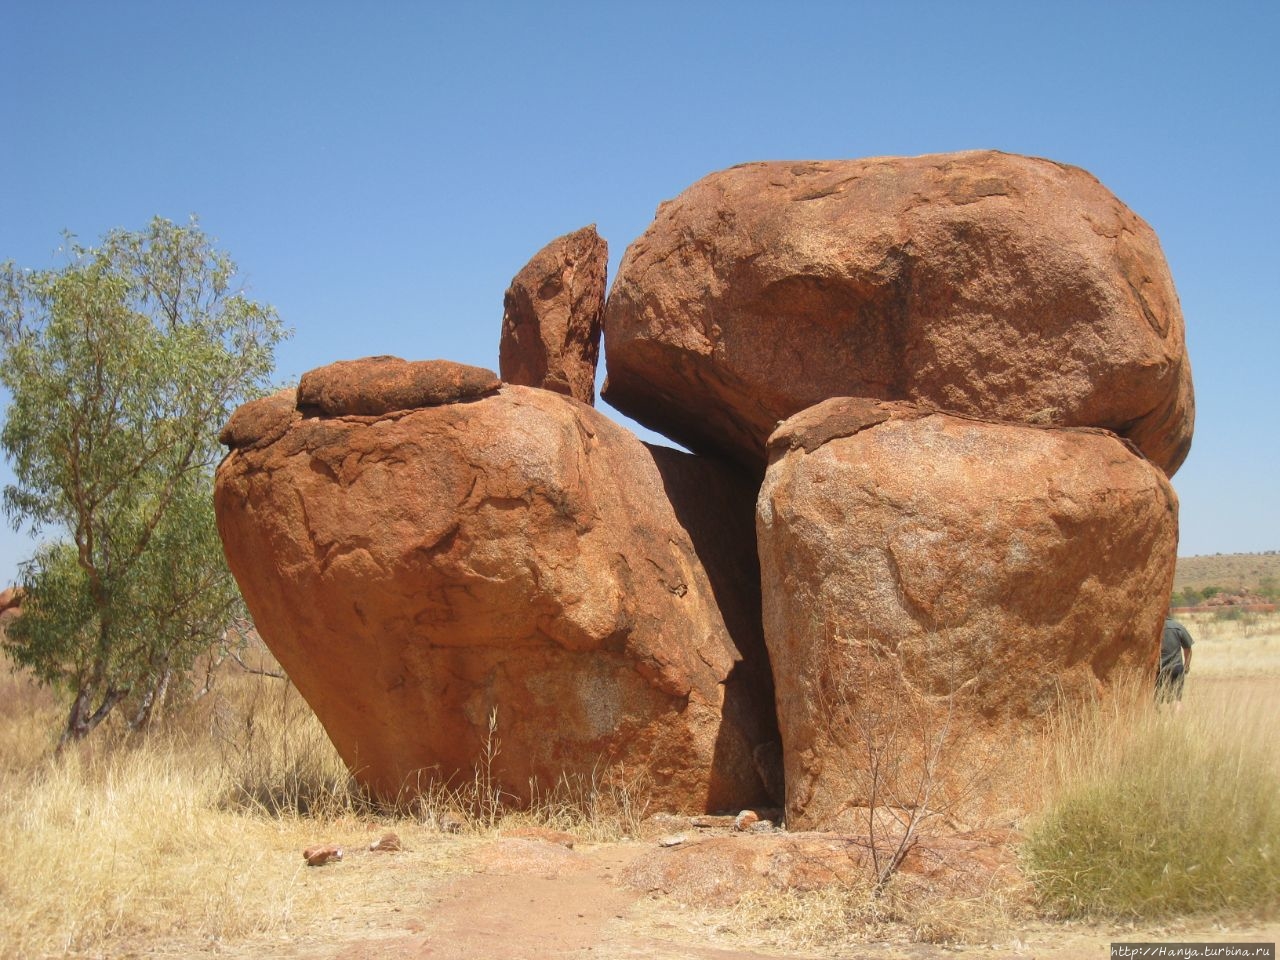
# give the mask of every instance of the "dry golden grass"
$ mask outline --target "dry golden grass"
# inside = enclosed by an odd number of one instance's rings
[[[113,953],[132,943],[180,942],[207,947],[226,940],[320,932],[358,916],[406,906],[401,875],[379,869],[381,855],[367,853],[368,841],[391,824],[408,849],[396,855],[402,868],[410,860],[418,876],[453,870],[460,852],[476,838],[445,836],[428,824],[380,816],[348,789],[347,774],[316,720],[292,688],[278,680],[229,675],[181,720],[134,744],[111,730],[55,758],[52,749],[63,711],[53,697],[17,674],[0,674],[0,745],[5,765],[0,775],[0,836],[4,837],[6,868],[0,874],[0,957],[29,957]],[[331,870],[306,868],[300,850],[317,842],[337,842],[352,852],[340,883]]]
[[[0,652],[0,775],[6,776],[31,769],[54,748],[60,724],[65,720],[65,712],[52,692],[40,686],[25,673],[10,672],[8,659]]]
[[[1032,916],[1023,890],[992,884],[959,897],[953,891],[942,895],[927,881],[915,876],[898,875],[882,890],[876,891],[873,876],[861,885],[834,885],[808,891],[749,892],[727,911],[702,916],[703,926],[738,946],[761,947],[789,951],[813,951],[836,956],[852,955],[869,942],[888,940],[943,944],[989,943]]]
[[[20,784],[4,783],[9,803],[0,825],[7,842],[7,867],[0,879],[5,951],[16,957],[100,950],[111,944],[183,938],[207,944],[247,936],[314,930],[318,922],[354,912],[375,910],[393,899],[394,888],[379,890],[373,868],[362,883],[330,882],[330,875],[304,866],[299,851],[320,840],[364,846],[369,834],[359,821],[263,817],[220,807],[225,784],[219,770],[202,771],[182,751],[149,748],[118,753],[108,758],[64,757]],[[455,846],[421,830],[403,838],[424,871],[444,869]]]
[[[608,840],[635,829],[643,812],[629,792],[568,779],[541,793],[536,811],[513,812],[481,802],[493,791],[482,766],[474,782],[449,787],[430,783],[417,803],[404,812],[380,808],[362,797],[315,716],[290,684],[224,664],[212,691],[144,737],[131,739],[108,724],[78,748],[52,755],[65,707],[23,675],[0,667],[0,837],[5,838],[6,869],[0,873],[0,958],[114,954],[133,944],[186,952],[239,941],[323,936],[354,930],[364,936],[393,914],[422,906],[422,885],[406,889],[405,876],[421,880],[465,871],[465,855],[486,838],[527,823],[571,831],[582,840]],[[342,870],[306,868],[300,851],[321,842],[344,846]],[[388,829],[398,833],[407,849],[394,855],[369,853],[368,844]],[[257,665],[274,666],[260,650]]]
[[[1229,612],[1180,614],[1178,618],[1190,631],[1194,640],[1192,670],[1188,677],[1188,684],[1193,688],[1200,678],[1221,679],[1231,677],[1247,678],[1280,677],[1280,611],[1269,613],[1234,613]]]

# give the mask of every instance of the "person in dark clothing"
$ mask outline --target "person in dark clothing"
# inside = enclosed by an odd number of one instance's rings
[[[1175,702],[1180,707],[1185,677],[1189,670],[1192,654],[1193,639],[1185,627],[1171,616],[1167,616],[1162,636],[1160,660],[1156,683],[1156,698],[1159,703]]]

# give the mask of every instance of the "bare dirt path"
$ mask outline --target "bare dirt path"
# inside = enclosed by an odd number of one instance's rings
[[[336,960],[371,960],[375,957],[399,960],[498,960],[576,960],[580,958],[616,958],[630,960],[773,960],[780,955],[680,942],[683,938],[664,939],[660,934],[664,927],[678,935],[678,927],[654,917],[653,907],[641,893],[621,882],[620,876],[627,864],[649,847],[644,844],[604,844],[578,852],[537,840],[499,840],[476,855],[476,871],[447,880],[435,892],[433,906],[423,915],[408,922],[417,929],[409,935],[348,944],[329,955]]]
[[[607,844],[570,850],[544,841],[503,839],[481,847],[474,856],[474,870],[430,883],[423,908],[387,919],[386,926],[318,942],[257,946],[235,955],[325,960],[613,960],[842,960],[1094,960],[1108,956],[1108,944],[1114,940],[1131,942],[1246,941],[1276,942],[1280,925],[1227,927],[1201,923],[1163,929],[1105,928],[1099,926],[1035,924],[999,935],[998,942],[965,946],[943,946],[902,941],[866,943],[842,950],[786,951],[742,944],[741,932],[687,912],[671,901],[651,898],[620,882],[626,866],[653,845],[640,843]]]

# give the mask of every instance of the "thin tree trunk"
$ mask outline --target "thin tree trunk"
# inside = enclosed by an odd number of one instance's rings
[[[88,732],[87,724],[90,712],[92,689],[86,684],[79,689],[72,703],[64,729],[56,749],[59,753],[70,743],[82,739]]]
[[[148,689],[136,713],[129,726],[131,731],[135,732],[149,728],[154,718],[162,709],[172,677],[172,668],[166,667],[155,681]]]
[[[86,688],[78,691],[69,714],[67,723],[56,750],[60,753],[68,744],[82,740],[100,724],[129,692],[128,688],[109,687],[97,709],[90,713],[92,702],[92,688]]]
[[[89,677],[81,682],[68,717],[67,725],[59,741],[57,752],[61,752],[68,744],[82,740],[95,729],[129,692],[129,687],[120,688],[108,685],[97,708],[92,710],[92,702],[97,692],[105,682],[107,670],[107,658],[112,647],[112,618],[106,592],[98,568],[86,560],[92,552],[92,543],[84,544],[78,538],[81,565],[89,579],[91,591],[98,614],[97,654]]]

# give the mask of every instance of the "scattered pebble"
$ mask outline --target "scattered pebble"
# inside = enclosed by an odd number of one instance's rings
[[[303,857],[309,866],[319,866],[332,861],[339,861],[343,859],[343,851],[341,847],[330,845],[322,845],[307,848],[303,852]]]
[[[403,845],[400,837],[395,832],[387,832],[378,840],[369,844],[369,851],[396,852],[403,849]]]

